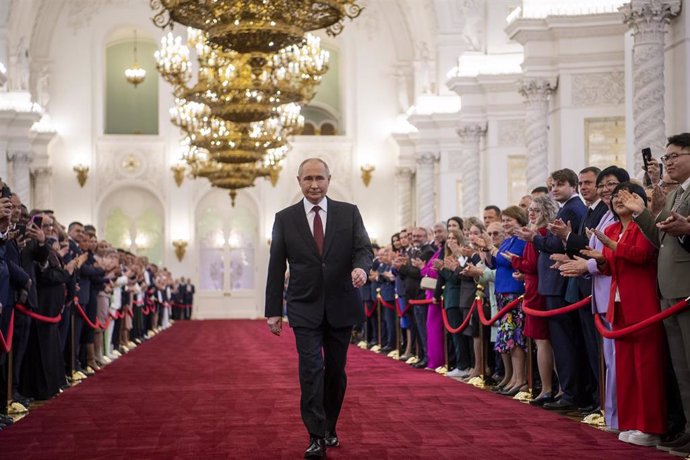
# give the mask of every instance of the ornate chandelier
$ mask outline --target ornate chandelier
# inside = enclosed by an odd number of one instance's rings
[[[247,163],[261,160],[266,152],[286,147],[288,142],[288,136],[302,130],[304,123],[304,119],[300,114],[301,107],[293,103],[279,108],[279,117],[247,124],[236,124],[211,116],[205,105],[177,99],[175,107],[170,110],[172,122],[183,130],[187,136],[186,141],[189,145],[207,151],[210,158],[221,163]]]
[[[126,80],[136,88],[139,84],[143,82],[146,76],[146,70],[140,67],[138,62],[137,55],[137,33],[135,28],[134,33],[133,56],[133,64],[128,68],[124,72]]]
[[[194,29],[188,29],[188,46],[195,49],[199,66],[196,83],[191,88],[186,85],[191,79],[189,60],[189,48],[181,44],[181,39],[169,35],[163,38],[160,49],[155,55],[158,70],[163,78],[174,86],[175,96],[207,105],[212,114],[225,120],[237,123],[246,123],[264,120],[278,114],[278,107],[290,103],[306,103],[314,96],[316,87],[328,68],[328,52],[321,49],[319,38],[309,34],[301,46],[290,46],[272,54],[226,52],[209,44],[204,33]]]
[[[325,28],[329,35],[334,36],[343,31],[345,18],[353,19],[359,16],[362,9],[355,0],[165,0],[150,0],[150,6],[155,14],[152,22],[163,29],[175,22],[207,32],[209,41],[227,50],[232,50],[242,53],[271,53],[288,46],[299,44],[307,32]]]

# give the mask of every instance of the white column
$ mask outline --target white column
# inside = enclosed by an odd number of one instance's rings
[[[31,209],[30,199],[31,195],[30,164],[32,160],[32,154],[29,152],[19,151],[10,152],[10,156],[9,158],[12,164],[13,180],[13,192],[19,195],[21,202]]]
[[[657,157],[664,151],[666,135],[665,127],[664,80],[665,34],[670,20],[680,12],[681,0],[633,0],[619,9],[624,15],[624,20],[632,29],[634,41],[632,66],[633,78],[633,112],[635,152],[634,159],[635,173],[642,169],[641,149],[649,146]]]
[[[434,191],[435,187],[434,180],[434,167],[438,157],[437,153],[427,152],[422,152],[417,155],[416,160],[417,165],[416,176],[416,225],[428,227],[432,226],[435,220],[435,202]]]
[[[52,207],[51,192],[51,186],[52,168],[50,167],[33,168],[34,190],[34,200],[33,207],[39,209],[49,209]]]
[[[461,177],[462,183],[462,214],[465,216],[480,216],[480,145],[481,137],[486,133],[486,128],[482,124],[476,123],[461,123],[456,130],[461,139],[462,153],[461,157],[462,163]]]
[[[398,210],[397,215],[398,219],[397,226],[398,231],[399,229],[406,228],[412,224],[412,184],[411,180],[413,175],[412,169],[407,167],[397,167],[395,175],[396,179],[396,194],[398,202]]]
[[[542,78],[522,79],[518,86],[519,93],[523,96],[525,101],[526,131],[525,135],[527,151],[527,185],[529,190],[539,186],[545,186],[549,174],[548,157],[548,119],[549,99],[555,88],[549,80]]]

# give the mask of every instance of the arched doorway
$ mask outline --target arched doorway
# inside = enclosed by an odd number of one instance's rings
[[[243,192],[238,193],[235,207],[230,206],[230,199],[226,191],[214,189],[203,196],[195,209],[195,227],[198,275],[198,290],[203,309],[196,317],[212,318],[256,317],[259,281],[257,275],[259,223],[257,205]]]

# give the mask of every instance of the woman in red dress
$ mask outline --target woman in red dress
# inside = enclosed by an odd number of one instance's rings
[[[530,400],[530,404],[540,406],[549,402],[553,402],[552,385],[552,378],[554,369],[553,350],[551,345],[547,318],[525,315],[524,335],[535,340],[537,347],[537,361],[541,385],[541,390],[538,396]],[[507,255],[511,258],[512,266],[524,276],[525,288],[523,304],[532,309],[545,310],[545,303],[543,298],[538,292],[538,263],[539,253],[532,242],[527,242],[522,258],[512,253]],[[557,203],[548,196],[541,196],[535,198],[528,208],[528,216],[531,227],[543,236],[547,233],[546,226],[555,219],[558,209]]]
[[[604,245],[603,254],[595,251],[582,251],[586,255],[594,257],[602,270],[612,276],[611,292],[607,319],[616,330],[632,325],[660,312],[660,303],[657,292],[657,250],[645,237],[633,219],[632,212],[624,206],[625,197],[632,193],[639,195],[646,202],[646,194],[641,186],[625,182],[617,186],[612,193],[612,210],[619,220],[605,229],[605,234],[598,230],[594,232]],[[659,435],[666,431],[666,407],[663,344],[665,337],[662,323],[658,322],[636,332],[616,339],[615,350],[617,381],[617,399],[620,434],[619,439],[636,445],[653,446],[659,442]]]

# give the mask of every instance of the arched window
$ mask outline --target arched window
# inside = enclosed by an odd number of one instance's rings
[[[116,247],[131,251],[140,256],[147,256],[152,263],[162,264],[164,254],[164,217],[163,207],[158,198],[150,191],[136,187],[128,186],[111,193],[102,203],[100,207],[100,219],[99,238],[104,238]]]
[[[302,114],[305,118],[305,128],[302,135],[328,135],[343,134],[341,106],[340,77],[340,64],[339,53],[337,49],[331,46],[325,45],[323,40],[321,46],[330,53],[329,62],[329,69],[322,79],[317,89],[316,95],[310,103],[302,109]],[[307,127],[308,123],[312,125],[308,131]]]
[[[135,86],[125,79],[124,71],[134,64],[134,28],[123,28],[113,33],[108,39],[105,52],[105,93],[104,134],[129,135],[136,134],[157,135],[159,131],[158,120],[158,74],[154,63],[153,55],[157,48],[156,42],[137,29],[136,43],[137,53],[136,59],[140,67],[146,70],[146,76],[143,82]]]

